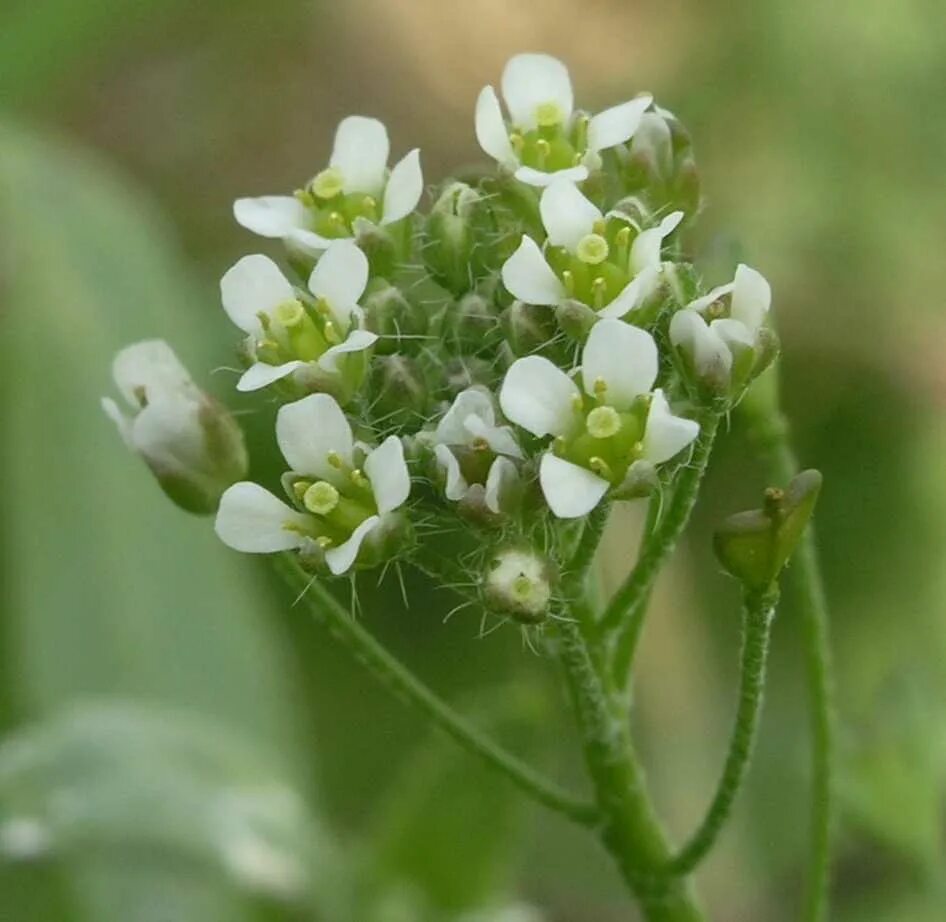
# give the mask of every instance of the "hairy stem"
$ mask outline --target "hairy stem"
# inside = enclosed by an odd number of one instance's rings
[[[668,847],[647,796],[632,744],[624,708],[609,695],[579,626],[574,620],[564,620],[557,627],[559,654],[582,737],[586,764],[595,789],[602,820],[601,831],[603,842],[614,858],[625,881],[639,903],[645,918],[651,922],[700,922],[703,916],[681,878],[658,874],[670,859]]]
[[[809,877],[802,918],[807,922],[824,922],[828,919],[832,835],[834,822],[833,786],[835,731],[828,609],[817,553],[814,529],[810,525],[794,554],[789,574],[799,594],[808,691],[809,726],[812,738],[811,757],[812,788],[808,866]],[[791,446],[789,427],[776,398],[765,412],[749,410],[756,439],[767,461],[770,477],[780,483],[786,483],[799,472],[799,466]]]
[[[668,865],[667,872],[673,874],[685,874],[691,872],[710,851],[730,814],[732,807],[746,774],[757,731],[762,702],[771,625],[778,599],[777,589],[768,594],[748,596],[744,607],[739,700],[735,722],[722,774],[712,801],[702,821],[690,839]]]
[[[340,642],[383,684],[404,700],[411,704],[433,724],[445,732],[465,749],[502,774],[532,798],[547,807],[583,825],[595,825],[599,819],[599,809],[594,805],[577,799],[557,786],[477,729],[419,680],[410,670],[391,654],[368,632],[356,622],[345,608],[290,555],[279,557],[279,569],[317,620]]]
[[[646,536],[635,567],[615,593],[601,620],[601,629],[607,634],[614,634],[612,670],[615,683],[620,687],[625,687],[641,630],[651,590],[659,572],[689,520],[709,459],[722,416],[714,410],[705,413],[701,422],[701,430],[688,465],[679,474],[669,503],[653,529]]]

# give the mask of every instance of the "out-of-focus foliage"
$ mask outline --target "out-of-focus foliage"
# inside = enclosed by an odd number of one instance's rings
[[[228,361],[231,335],[216,303],[216,278],[238,256],[262,246],[232,226],[230,199],[295,187],[325,160],[336,120],[354,110],[386,119],[398,150],[419,143],[431,181],[446,163],[473,159],[472,100],[513,51],[543,49],[569,60],[582,97],[593,107],[615,90],[651,89],[693,134],[707,202],[697,239],[707,277],[718,282],[744,257],[771,278],[785,351],[786,393],[803,461],[826,475],[817,515],[832,605],[843,735],[838,920],[926,922],[942,915],[946,697],[946,517],[943,340],[946,335],[946,219],[941,174],[946,144],[946,27],[936,0],[724,4],[549,0],[540,7],[489,0],[424,4],[253,2],[210,3],[14,0],[0,11],[0,106],[19,117],[56,126],[54,140],[6,127],[0,133],[0,338],[5,347],[0,400],[0,534],[2,538],[2,727],[24,724],[90,692],[149,699],[219,724],[309,800],[318,773],[320,827],[347,844],[358,830],[357,867],[376,865],[371,843],[380,844],[385,878],[429,889],[421,903],[452,908],[470,905],[461,873],[451,889],[449,860],[427,861],[410,846],[477,829],[423,789],[465,783],[463,757],[442,748],[408,757],[419,731],[253,572],[217,548],[205,524],[176,515],[98,413],[111,353],[132,337],[166,335],[197,374]],[[735,593],[711,561],[710,534],[719,520],[753,503],[763,483],[737,419],[712,472],[694,531],[662,586],[644,636],[637,686],[637,717],[654,785],[673,831],[683,836],[711,792],[731,714],[737,633]],[[775,629],[771,684],[751,787],[699,882],[718,918],[792,919],[804,839],[805,771],[803,685],[789,593]],[[23,864],[1,875],[0,917],[115,919],[157,887],[175,899],[176,918],[235,918],[259,910],[218,881],[173,864],[120,873],[123,864],[95,857],[80,876]],[[625,918],[622,897],[604,858],[558,822],[542,818],[521,856],[496,789],[496,840],[465,838],[462,854],[482,848],[489,887],[521,889],[565,922]],[[513,671],[527,685],[542,668],[511,630],[480,642],[461,612],[444,627],[447,596],[410,583],[408,613],[393,590],[361,590],[388,603],[373,628],[449,693],[472,691]],[[105,159],[152,191],[170,218],[169,228],[100,162]],[[634,511],[611,543],[610,571],[625,566],[634,543]],[[266,411],[245,417],[253,444],[272,444]],[[542,683],[557,736],[564,705]],[[75,138],[101,151],[96,163],[77,151]],[[227,396],[231,380],[222,374],[208,383]]]

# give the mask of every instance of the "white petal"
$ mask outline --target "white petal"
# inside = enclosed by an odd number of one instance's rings
[[[543,494],[552,512],[560,518],[576,518],[586,515],[595,507],[605,494],[610,486],[608,482],[585,468],[559,458],[551,453],[546,453],[542,459],[540,467],[540,482]]]
[[[224,274],[219,285],[224,309],[233,323],[244,331],[252,335],[258,335],[262,332],[257,314],[261,312],[269,312],[279,304],[295,297],[293,288],[276,264],[263,254],[253,254],[242,258]]]
[[[721,318],[711,322],[710,329],[722,339],[729,346],[741,346],[752,348],[755,344],[755,333],[748,328],[745,324],[738,320],[730,318]]]
[[[507,458],[499,455],[493,462],[489,470],[485,486],[485,502],[488,509],[494,513],[499,514],[502,510],[503,495],[519,482],[519,472],[515,465]]]
[[[287,237],[292,230],[307,227],[307,213],[304,205],[293,196],[262,196],[236,199],[233,206],[233,213],[236,220],[243,227],[264,237],[281,239]]]
[[[477,140],[484,152],[503,165],[513,169],[518,164],[518,159],[511,144],[503,117],[499,101],[492,86],[484,86],[477,99],[475,114],[475,131]]]
[[[386,128],[379,120],[360,116],[349,116],[341,121],[337,129],[330,164],[341,172],[344,193],[358,192],[379,196],[383,187],[389,152],[389,142]]]
[[[228,488],[222,495],[215,522],[215,531],[222,541],[233,549],[248,553],[272,553],[300,547],[305,539],[299,532],[287,529],[286,524],[305,527],[309,518],[291,508],[259,485],[251,482],[240,482]]]
[[[743,264],[739,264],[735,273],[730,315],[733,319],[742,322],[753,334],[761,326],[771,305],[771,289],[769,283],[761,273]]]
[[[630,268],[634,273],[638,273],[648,266],[661,265],[661,251],[664,238],[673,232],[682,220],[684,215],[683,211],[676,211],[664,218],[657,227],[647,229],[637,236],[632,245],[630,256]]]
[[[448,500],[457,501],[465,497],[469,489],[469,485],[463,476],[458,462],[454,454],[446,444],[441,443],[434,446],[435,457],[439,467],[445,472],[445,495]]]
[[[519,181],[535,187],[545,187],[557,179],[566,179],[576,183],[582,182],[588,178],[589,172],[588,168],[582,165],[551,172],[546,172],[525,166],[518,167],[515,172],[515,178]]]
[[[579,391],[572,379],[545,357],[529,356],[516,360],[506,373],[499,395],[500,405],[505,417],[537,436],[565,434],[572,425],[574,417],[573,401]]]
[[[514,56],[507,63],[502,76],[501,86],[503,95],[514,125],[529,131],[537,127],[536,110],[542,104],[553,103],[559,108],[564,124],[568,123],[574,107],[572,86],[567,68],[561,61],[548,55],[527,53]]]
[[[313,394],[295,402],[282,406],[278,412],[276,423],[276,434],[278,445],[291,470],[337,483],[344,478],[343,474],[329,463],[328,457],[331,452],[336,453],[345,465],[352,466],[353,438],[351,428],[342,410],[334,398],[326,394]]]
[[[200,420],[200,403],[189,397],[174,393],[158,395],[147,404],[131,423],[130,432],[131,447],[143,457],[152,467],[163,471],[195,473],[205,469],[208,463],[206,434]]]
[[[734,283],[728,283],[712,289],[705,295],[693,300],[686,305],[686,308],[700,312],[704,311],[716,301],[722,297],[731,293],[734,288]]]
[[[297,228],[289,231],[285,238],[286,243],[308,256],[317,256],[331,244],[332,239],[323,237],[311,231]]]
[[[706,322],[698,311],[688,308],[679,311],[672,316],[669,330],[670,338],[674,346],[690,354],[696,370],[701,374],[719,368],[725,374],[729,372],[732,364],[732,356],[730,350],[722,339]]]
[[[112,364],[112,374],[116,385],[128,404],[137,410],[142,406],[141,397],[151,401],[158,394],[183,393],[196,395],[197,389],[189,374],[172,349],[164,340],[155,339],[142,341],[128,346],[117,353]]]
[[[467,428],[473,436],[477,437],[486,442],[490,449],[498,454],[502,454],[521,459],[522,453],[514,434],[508,426],[489,426],[480,418],[476,416],[469,416],[465,422]]]
[[[391,435],[377,448],[369,453],[364,463],[365,472],[371,483],[378,511],[383,515],[401,506],[408,499],[411,484],[409,471],[404,457],[403,444],[397,436]]]
[[[540,209],[542,220],[551,245],[564,247],[573,253],[583,237],[593,232],[594,224],[603,218],[598,208],[583,195],[572,181],[559,176],[545,188],[540,200]]]
[[[583,350],[581,371],[585,391],[590,395],[595,395],[595,382],[600,378],[607,384],[606,403],[619,409],[627,409],[637,396],[649,392],[657,376],[658,366],[657,348],[653,338],[647,331],[614,319],[603,319],[594,325]]]
[[[423,177],[421,169],[419,149],[413,149],[392,168],[384,193],[381,224],[385,225],[401,220],[415,210],[423,191]]]
[[[495,415],[491,397],[484,389],[477,387],[470,387],[459,393],[452,404],[438,424],[434,434],[436,442],[451,445],[469,445],[473,436],[466,424],[467,418],[477,417],[488,426],[493,426],[495,422]]]
[[[331,572],[335,575],[340,575],[348,571],[355,562],[362,544],[367,537],[381,522],[380,516],[371,516],[359,525],[348,540],[338,547],[329,549],[325,553],[325,560]]]
[[[694,421],[673,415],[662,391],[658,389],[654,391],[648,417],[643,442],[644,458],[654,464],[658,464],[671,458],[694,440],[699,432],[699,424]]]
[[[588,149],[597,152],[628,141],[636,131],[646,110],[652,104],[652,96],[644,95],[622,104],[607,109],[592,117],[588,126]]]
[[[354,330],[348,336],[344,342],[328,349],[318,360],[319,367],[326,371],[334,373],[339,371],[339,362],[345,354],[363,351],[371,347],[378,340],[378,336],[374,333],[362,330]]]
[[[103,410],[116,426],[123,440],[128,447],[132,447],[131,442],[131,419],[125,415],[114,400],[104,396],[101,400],[101,405]]]
[[[241,392],[252,392],[266,387],[273,383],[286,377],[306,363],[294,360],[277,366],[261,362],[256,362],[243,374],[236,385],[236,389]]]
[[[637,274],[627,286],[607,305],[598,312],[599,317],[620,319],[638,307],[652,295],[659,285],[661,270],[659,265],[647,267]]]
[[[559,303],[566,295],[565,288],[546,261],[537,244],[529,236],[523,236],[519,247],[502,266],[501,274],[504,285],[514,297],[531,304],[551,306]]]
[[[312,294],[325,299],[338,323],[347,330],[352,312],[363,293],[369,277],[369,266],[367,258],[355,242],[349,239],[333,240],[316,264],[307,283]]]

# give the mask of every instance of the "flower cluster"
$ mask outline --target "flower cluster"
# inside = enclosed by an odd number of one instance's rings
[[[601,503],[638,497],[671,483],[700,434],[702,413],[724,413],[772,358],[777,344],[765,324],[771,292],[761,273],[740,264],[731,283],[706,291],[682,250],[681,235],[699,207],[699,187],[689,137],[677,118],[644,94],[592,115],[576,107],[568,70],[546,54],[522,54],[508,61],[500,83],[506,114],[493,87],[484,87],[475,104],[475,136],[495,166],[444,181],[425,217],[416,213],[425,189],[418,150],[411,150],[390,169],[388,132],[378,120],[353,115],[339,124],[328,165],[291,195],[238,199],[233,210],[238,223],[261,236],[284,242],[287,273],[264,254],[244,256],[221,279],[222,307],[242,333],[240,391],[265,391],[277,405],[274,433],[289,471],[281,477],[285,501],[254,481],[236,481],[245,469],[241,443],[235,440],[225,468],[206,451],[202,398],[165,347],[136,346],[116,364],[116,380],[139,415],[129,422],[108,404],[128,441],[166,479],[168,470],[192,471],[215,485],[193,509],[218,505],[215,530],[230,547],[249,553],[295,552],[309,568],[337,575],[402,559],[446,580],[466,576],[483,602],[527,623],[542,620],[555,590],[556,574],[575,538],[575,525]]]

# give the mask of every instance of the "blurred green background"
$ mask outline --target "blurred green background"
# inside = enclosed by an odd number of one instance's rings
[[[592,109],[648,88],[693,131],[707,208],[690,242],[711,282],[721,282],[741,258],[771,278],[783,342],[785,391],[802,461],[826,474],[818,525],[832,611],[841,733],[840,821],[833,918],[846,922],[930,922],[943,919],[946,752],[946,311],[946,11],[938,0],[703,2],[317,2],[313,0],[4,0],[0,14],[0,650],[0,920],[274,920],[318,918],[341,922],[531,922],[526,902],[554,922],[627,920],[631,911],[605,855],[579,831],[536,810],[422,727],[311,624],[261,566],[218,547],[208,524],[177,513],[123,447],[98,407],[113,352],[135,337],[166,336],[201,380],[241,411],[264,473],[273,460],[266,402],[233,399],[228,375],[208,372],[232,361],[233,333],[218,304],[217,279],[241,254],[267,248],[232,222],[233,198],[294,188],[325,162],[336,121],[354,111],[386,121],[395,153],[420,145],[428,184],[478,156],[471,125],[474,95],[517,50],[546,50],[568,61],[581,100]],[[714,462],[694,527],[660,585],[639,661],[636,714],[654,789],[671,830],[682,837],[699,815],[715,781],[734,701],[738,593],[715,569],[708,534],[720,517],[753,504],[763,480],[737,416]],[[371,628],[443,692],[568,783],[582,783],[566,707],[552,673],[509,628],[480,639],[478,619],[459,615],[442,625],[450,597],[410,578],[406,611],[396,586],[360,586]],[[731,827],[697,879],[714,919],[780,921],[795,918],[804,867],[807,767],[803,671],[791,595],[777,620],[772,677],[756,765]],[[631,507],[615,526],[604,565],[614,579],[630,561],[641,511]]]

